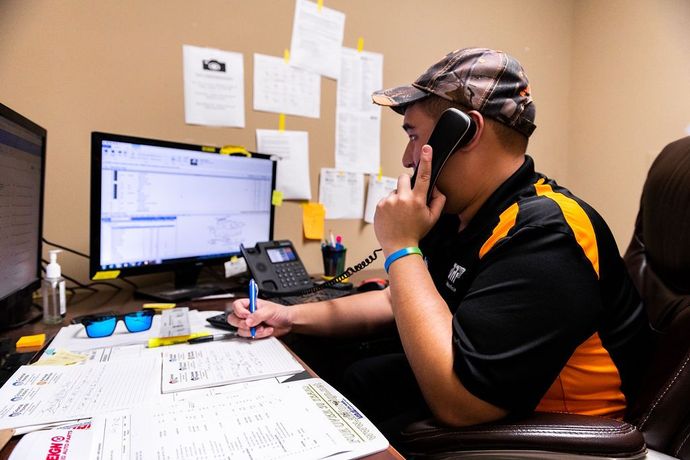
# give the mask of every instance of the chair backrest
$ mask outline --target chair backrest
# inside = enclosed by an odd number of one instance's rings
[[[690,459],[690,136],[667,145],[651,166],[643,190],[634,234],[624,258],[629,271],[645,305],[652,326],[659,334],[655,352],[648,366],[649,371],[639,395],[630,405],[626,420],[639,427],[649,448],[683,459]]]

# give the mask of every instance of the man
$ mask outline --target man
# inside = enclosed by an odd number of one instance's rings
[[[588,205],[535,170],[532,159],[524,153],[534,126],[535,112],[528,81],[518,61],[496,50],[471,48],[454,51],[426,71],[413,85],[375,92],[372,100],[404,115],[403,128],[410,139],[402,159],[405,167],[419,167],[414,189],[407,174],[399,177],[397,190],[378,204],[374,226],[389,269],[390,288],[316,304],[287,307],[261,301],[255,314],[249,314],[246,300],[235,301],[232,322],[246,336],[250,327],[257,326],[257,337],[295,332],[328,336],[371,331],[395,323],[404,349],[404,356],[382,356],[356,366],[349,379],[360,390],[353,400],[390,436],[428,409],[441,422],[453,426],[466,426],[539,409],[620,417],[626,408],[625,396],[634,393],[639,378],[636,363],[645,348],[648,330],[645,314],[626,273],[613,238],[603,219]],[[447,159],[427,207],[426,198],[430,180],[431,147],[425,145],[441,112],[450,106],[462,109],[478,126],[474,137]],[[382,409],[375,407],[393,399],[393,404]]]

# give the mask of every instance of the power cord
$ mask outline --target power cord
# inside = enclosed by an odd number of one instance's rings
[[[64,250],[75,254],[85,258],[88,259],[90,258],[89,255],[81,252],[53,242],[49,241],[45,238],[43,236],[42,241],[47,244]]]
[[[42,241],[48,245],[56,247],[85,258],[90,259],[89,255],[71,248],[52,242],[48,240],[44,237],[42,237]],[[139,289],[139,286],[133,282],[124,278],[119,278],[119,280],[131,286],[135,289]],[[85,286],[63,275],[67,279],[76,283],[80,285],[81,288]],[[93,285],[98,283],[90,283],[89,286]],[[112,287],[117,287],[114,285],[109,285]]]

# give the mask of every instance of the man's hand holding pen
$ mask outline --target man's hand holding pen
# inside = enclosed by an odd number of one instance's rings
[[[232,310],[232,314],[227,315],[228,323],[238,328],[238,334],[243,337],[252,337],[251,329],[254,329],[254,337],[258,339],[273,336],[279,337],[288,333],[292,328],[292,321],[287,307],[267,301],[259,299],[256,300],[254,313],[250,311],[250,298],[243,298],[233,302]]]
[[[249,282],[249,310],[252,315],[256,310],[256,306],[258,298],[258,287],[253,277]],[[255,326],[250,326],[250,334],[252,338],[255,338],[256,330]]]

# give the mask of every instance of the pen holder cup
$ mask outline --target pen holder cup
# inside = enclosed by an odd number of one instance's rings
[[[322,248],[322,253],[324,268],[324,279],[330,279],[340,274],[345,270],[346,248],[335,248],[325,244]]]

